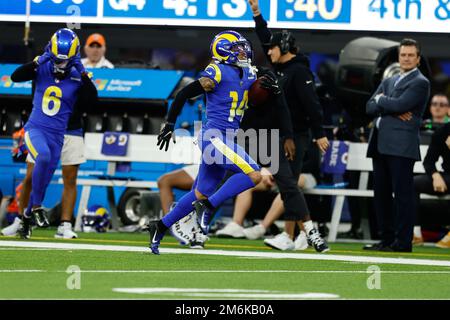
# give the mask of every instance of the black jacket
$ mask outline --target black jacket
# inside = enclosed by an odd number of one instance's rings
[[[97,89],[91,80],[86,74],[81,77],[82,81],[82,85],[78,93],[78,98],[75,105],[72,113],[68,121],[67,130],[77,130],[82,128],[82,113],[87,111],[88,109],[92,110],[92,107],[97,103],[98,99]],[[34,90],[35,86],[34,81],[36,77],[36,64],[33,62],[29,62],[19,67],[15,70],[11,76],[11,80],[15,82],[20,82],[32,80],[32,98],[33,100]]]
[[[263,104],[256,106],[251,106],[246,110],[240,127],[245,130],[250,129],[279,129],[280,136],[284,139],[289,138],[293,138],[293,131],[290,114],[284,94],[277,95],[279,96],[270,95],[268,100]],[[268,69],[263,67],[258,67],[258,78],[264,75],[264,73],[268,71]]]
[[[450,174],[450,150],[446,144],[446,140],[450,135],[450,123],[448,123],[436,130],[433,136],[423,163],[426,173],[430,175],[438,171],[436,167],[436,163],[441,155],[443,159],[442,167],[445,174]]]
[[[323,117],[323,111],[316,93],[315,88],[314,77],[310,69],[309,59],[304,54],[297,54],[294,58],[285,63],[273,65],[279,79],[279,82],[283,89],[292,119],[293,132],[307,132],[310,128],[314,138],[316,139],[326,136],[322,127]],[[269,49],[268,43],[271,37],[271,33],[267,27],[267,23],[261,15],[254,17],[256,25],[256,32],[266,55]]]

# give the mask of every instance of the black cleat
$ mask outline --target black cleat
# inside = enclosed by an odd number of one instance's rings
[[[34,218],[36,225],[41,228],[46,228],[50,225],[47,217],[46,212],[42,207],[37,207],[39,208],[32,209],[31,213]]]
[[[316,251],[321,253],[326,252],[330,250],[325,240],[321,237],[319,233],[316,229],[312,229],[307,235],[307,240],[309,245],[314,247]]]
[[[363,250],[376,251],[383,251],[391,245],[386,244],[382,242],[378,242],[380,243],[370,244],[368,244],[363,247]]]
[[[213,215],[213,211],[212,209],[208,207],[204,200],[198,200],[193,202],[194,211],[195,211],[197,215],[198,223],[204,235],[207,235],[209,232],[209,226],[211,219]]]
[[[21,224],[18,231],[19,236],[23,239],[28,239],[31,237],[32,233],[32,220],[31,218],[27,218],[24,216],[23,215],[21,222]]]
[[[158,221],[150,221],[143,229],[144,231],[148,231],[150,236],[149,248],[150,248],[153,254],[155,254],[159,255],[159,248],[160,242],[164,236],[164,232],[160,232],[158,228]]]

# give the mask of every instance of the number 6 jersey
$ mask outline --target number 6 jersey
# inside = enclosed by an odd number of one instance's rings
[[[64,134],[67,126],[68,120],[73,111],[76,102],[78,98],[78,92],[83,83],[80,74],[72,67],[70,74],[61,80],[57,79],[52,72],[52,63],[48,62],[36,68],[35,82],[35,88],[33,102],[33,108],[26,126],[40,127],[59,133]]]

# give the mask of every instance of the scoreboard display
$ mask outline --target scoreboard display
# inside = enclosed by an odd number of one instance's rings
[[[198,27],[254,27],[252,13],[247,0],[15,0],[15,1],[0,1],[0,21],[26,21],[26,1],[31,3],[29,21],[36,22],[95,23],[141,25],[164,25]],[[450,33],[450,0],[444,0],[269,0],[259,0],[260,8],[263,15],[269,23],[269,27],[275,28],[325,30],[376,31]]]

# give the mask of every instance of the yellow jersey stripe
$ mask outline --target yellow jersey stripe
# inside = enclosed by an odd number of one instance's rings
[[[221,81],[221,79],[222,77],[220,68],[215,64],[211,64],[207,67],[211,67],[215,70],[215,74],[214,79],[217,83],[218,85]]]
[[[256,171],[250,166],[251,165],[247,162],[240,156],[231,149],[222,141],[218,138],[213,138],[210,140],[214,147],[220,152],[227,158],[239,167],[243,172],[243,173],[247,174]]]
[[[34,159],[36,159],[38,155],[38,153],[34,147],[30,139],[29,134],[28,132],[25,132],[25,142],[27,146],[27,147]]]

